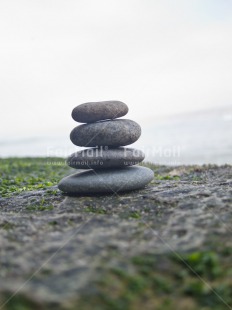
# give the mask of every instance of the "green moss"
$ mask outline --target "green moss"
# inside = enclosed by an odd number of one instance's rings
[[[17,194],[23,191],[27,191],[44,189],[48,189],[46,195],[59,195],[59,191],[53,189],[49,190],[50,187],[57,184],[61,178],[69,173],[70,169],[65,163],[65,159],[59,158],[9,158],[5,159],[0,159],[0,195],[3,197],[9,197],[13,194]],[[178,180],[184,177],[191,181],[198,181],[205,177],[205,171],[207,167],[199,169],[200,168],[194,166],[185,173],[184,176],[173,176],[168,173],[174,168],[170,167],[160,166],[147,162],[145,162],[140,165],[148,167],[155,172],[155,177],[152,182],[158,182],[161,180]]]
[[[46,195],[48,196],[53,195],[54,196],[59,194],[59,190],[50,190],[48,189],[45,194]]]
[[[26,206],[26,210],[29,211],[48,211],[53,210],[54,206],[51,203],[49,199],[50,198],[46,196],[46,198],[44,197],[42,197],[39,201],[35,200],[30,200],[30,204]]]
[[[153,255],[147,255],[149,254],[142,256],[134,256],[132,259],[132,263],[135,265],[142,266],[142,267],[144,266],[148,266],[146,267],[152,268],[154,265],[156,261],[156,257]]]
[[[5,223],[1,223],[0,226],[0,231],[2,229],[6,230],[10,230],[14,228],[15,226],[15,225],[9,222],[3,222]]]
[[[25,208],[29,211],[48,211],[53,210],[54,206],[52,205],[37,205],[39,206],[33,205],[35,206],[28,206]]]
[[[129,218],[140,219],[141,218],[141,214],[138,212],[130,212]]]
[[[38,310],[42,309],[40,305],[33,301],[29,298],[25,296],[20,294],[16,294],[16,295],[12,297],[13,296],[9,293],[8,295],[7,293],[4,299],[5,299],[5,305],[3,301],[3,310],[29,310],[33,309],[34,310]]]
[[[130,262],[124,260],[115,268],[105,268],[105,273],[96,284],[96,294],[89,296],[83,296],[78,302],[78,306],[83,306],[83,309],[91,309],[92,306],[96,309],[138,309],[142,308],[147,309],[170,310],[174,309],[183,310],[187,309],[191,310],[204,309],[222,310],[232,306],[232,280],[230,272],[231,268],[231,258],[227,253],[230,253],[228,248],[225,256],[224,252],[216,253],[212,250],[211,251],[193,252],[175,255],[171,254],[163,254],[157,255],[145,254],[132,257]]]
[[[160,180],[180,180],[180,177],[179,176],[175,176],[165,175],[155,174],[155,179]]]
[[[200,275],[209,278],[214,278],[220,276],[222,273],[222,268],[221,268],[219,259],[218,255],[214,252],[208,251],[210,252],[195,252],[188,254],[183,255],[176,258],[179,263],[186,266],[188,268],[189,272],[191,272],[196,276]]]
[[[19,193],[23,191],[28,191],[42,189],[46,189],[54,185],[57,185],[58,181],[68,172],[70,168],[65,165],[64,159],[56,158],[9,158],[7,159],[0,159],[0,195],[3,197],[8,197],[15,193]],[[64,165],[58,164],[55,163],[62,163],[63,161]],[[57,194],[55,192],[50,194]]]
[[[52,221],[48,223],[50,224],[48,225],[55,226],[59,223],[56,221]]]
[[[101,214],[105,214],[107,213],[106,210],[94,207],[84,207],[83,211],[89,213]]]

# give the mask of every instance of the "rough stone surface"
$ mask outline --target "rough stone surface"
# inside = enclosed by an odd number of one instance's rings
[[[73,109],[72,114],[73,119],[78,122],[85,123],[89,123],[98,121],[102,120],[119,118],[127,114],[128,112],[128,106],[124,103],[120,101],[102,101],[100,102],[90,102],[79,105]]]
[[[232,208],[232,166],[219,166],[191,167],[175,167],[156,167],[154,183],[148,185],[146,189],[121,195],[85,197],[65,197],[59,193],[56,197],[43,190],[24,192],[10,198],[0,198],[0,205],[1,210],[0,219],[1,232],[0,237],[1,252],[0,285],[0,302],[4,303],[12,296],[11,303],[19,301],[19,296],[28,297],[31,303],[32,307],[12,307],[2,306],[3,309],[92,309],[78,307],[74,302],[84,294],[97,294],[97,283],[106,279],[107,269],[125,266],[129,270],[134,268],[130,260],[135,256],[149,254],[157,258],[155,265],[161,263],[161,272],[168,277],[168,268],[165,261],[159,260],[159,255],[163,254],[207,249],[210,243],[214,245],[216,251],[219,246],[231,246]],[[30,200],[39,200],[45,196],[55,208],[42,212],[29,210]],[[193,307],[187,303],[182,305],[181,309],[200,309],[200,307]],[[205,300],[206,289],[202,294],[196,297]],[[185,279],[191,271],[182,275]],[[230,309],[225,306],[216,309]],[[117,285],[117,277],[113,284]],[[198,279],[195,275],[194,282]],[[131,279],[125,278],[125,282]]]
[[[149,183],[153,179],[154,175],[153,171],[149,168],[137,166],[132,166],[134,167],[129,167],[113,169],[101,170],[96,171],[92,170],[77,173],[67,177],[63,178],[58,185],[58,187],[61,191],[72,194],[83,194],[104,193],[108,193],[112,194],[122,192],[134,190],[142,188]]]
[[[124,119],[122,120],[115,120],[86,124],[77,126],[71,131],[70,138],[73,143],[78,146],[90,147],[103,146],[110,146],[114,147],[123,146],[129,145],[137,141],[141,134],[141,127],[135,122],[131,120]]]
[[[70,167],[78,169],[103,169],[108,168],[123,167],[135,165],[144,160],[145,154],[141,151],[136,149],[130,148],[124,148],[122,147],[110,149],[106,147],[104,148],[93,148],[87,149],[74,153],[67,158],[67,163]]]

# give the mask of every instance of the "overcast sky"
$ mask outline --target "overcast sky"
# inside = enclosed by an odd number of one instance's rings
[[[232,2],[228,0],[139,0],[61,0],[0,0],[0,102],[1,106],[0,121],[0,139],[7,137],[21,137],[47,134],[51,135],[69,131],[75,125],[70,116],[73,107],[83,102],[113,99],[121,100],[128,104],[130,110],[128,117],[136,120],[143,126],[160,115],[172,114],[232,104]]]

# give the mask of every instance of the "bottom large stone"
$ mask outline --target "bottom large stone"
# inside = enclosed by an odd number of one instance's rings
[[[134,190],[142,188],[147,184],[153,179],[154,175],[153,171],[149,168],[136,166],[117,169],[112,169],[93,171],[95,170],[90,170],[82,172],[77,173],[64,178],[59,182],[58,187],[61,191],[72,194],[81,194],[104,193],[112,193],[112,194],[120,192]]]

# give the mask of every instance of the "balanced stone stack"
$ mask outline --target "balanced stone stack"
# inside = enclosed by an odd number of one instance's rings
[[[142,188],[152,180],[154,176],[153,171],[145,167],[135,165],[142,162],[145,156],[143,152],[136,149],[124,147],[133,143],[138,140],[141,134],[141,127],[135,122],[128,119],[117,119],[127,114],[128,108],[125,103],[118,101],[103,101],[101,102],[90,102],[79,105],[73,109],[72,116],[74,120],[81,123],[85,123],[74,128],[70,135],[70,139],[75,145],[88,148],[77,152],[69,156],[67,162],[69,166],[78,169],[84,169],[87,171],[82,171],[62,179],[58,186],[61,191],[71,194],[79,194],[108,193],[115,194],[119,192],[134,190]]]

